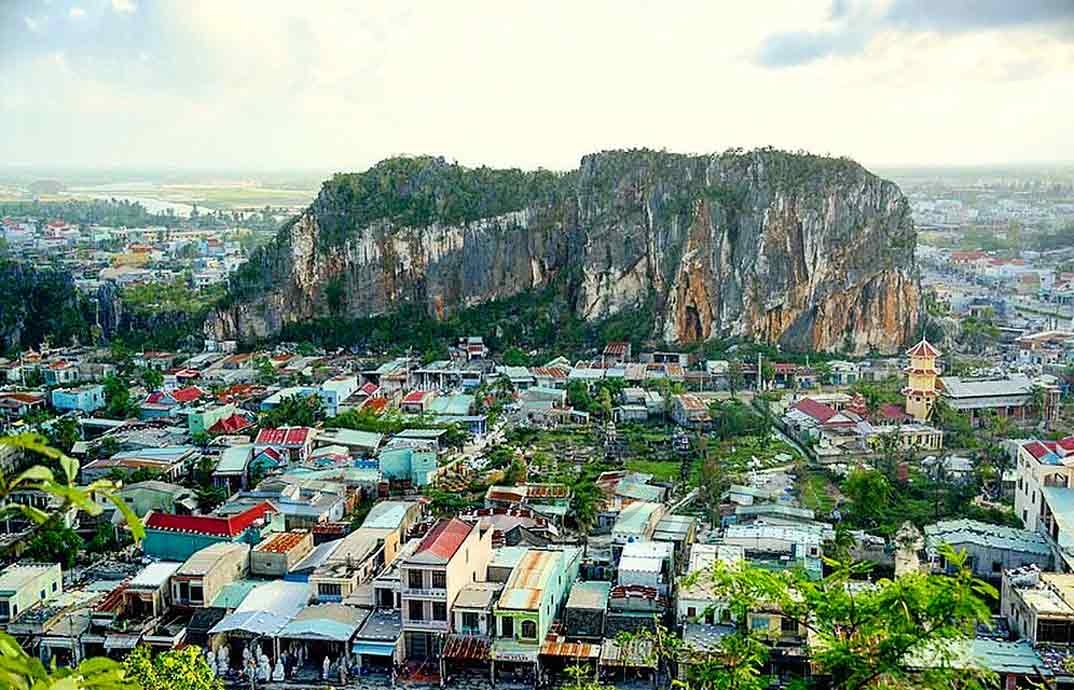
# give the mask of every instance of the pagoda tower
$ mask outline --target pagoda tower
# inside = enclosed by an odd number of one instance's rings
[[[905,398],[905,412],[919,422],[925,422],[930,416],[938,394],[937,381],[940,371],[936,362],[941,353],[923,338],[919,343],[906,352],[910,362],[905,369],[907,376],[907,385],[901,391]]]

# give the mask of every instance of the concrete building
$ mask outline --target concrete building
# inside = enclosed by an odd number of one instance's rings
[[[1032,643],[1070,644],[1074,641],[1074,574],[1066,574],[1043,572],[1034,565],[1003,572],[1001,590],[1000,613],[1006,618],[1010,631]]]
[[[492,552],[492,530],[483,531],[478,527],[454,518],[438,522],[421,541],[413,554],[407,556],[401,565],[401,605],[405,648],[407,659],[423,659],[435,657],[440,653],[441,636],[449,632],[453,604],[460,591],[468,584],[484,578]]]
[[[1043,569],[1050,569],[1052,562],[1052,550],[1046,538],[1037,532],[963,519],[941,521],[924,527],[925,548],[930,564],[936,569],[945,570],[947,565],[939,551],[939,547],[944,544],[966,553],[968,558],[967,564],[978,577],[999,580],[1004,571],[1033,563]]]
[[[257,576],[273,578],[284,577],[307,555],[313,550],[313,534],[306,530],[293,530],[274,534],[255,546],[250,554],[250,572]]]
[[[44,601],[58,596],[63,591],[62,574],[60,564],[30,563],[14,563],[0,571],[0,623],[5,623],[17,619],[21,614]]]
[[[582,549],[568,548],[561,550],[529,550],[514,569],[504,588],[494,611],[496,622],[496,636],[492,648],[493,676],[497,667],[536,665],[543,642],[566,600],[578,574]]]
[[[171,587],[172,601],[176,606],[206,607],[213,601],[224,586],[245,577],[249,571],[250,546],[248,544],[229,542],[218,542],[199,550],[189,557],[171,576]]]

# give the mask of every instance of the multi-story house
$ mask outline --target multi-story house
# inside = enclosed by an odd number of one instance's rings
[[[1041,523],[1041,517],[1045,514],[1043,490],[1047,487],[1069,488],[1074,485],[1074,438],[1067,438],[1057,442],[1031,441],[1021,444],[1018,448],[1015,470],[1018,478],[1015,488],[1015,513],[1029,530],[1038,531]]]
[[[561,550],[529,550],[513,570],[494,609],[496,638],[493,643],[492,658],[497,668],[513,665],[529,666],[536,663],[543,642],[564,603],[578,574],[581,558],[581,549],[568,547]]]
[[[412,660],[435,657],[440,653],[440,641],[443,635],[451,631],[452,607],[458,594],[467,584],[484,579],[492,552],[492,530],[469,524],[457,518],[438,522],[423,539],[413,553],[403,560],[400,571],[400,588],[404,641],[407,658]]]

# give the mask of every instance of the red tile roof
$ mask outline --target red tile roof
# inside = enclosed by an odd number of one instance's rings
[[[215,434],[229,434],[241,431],[254,425],[249,419],[237,413],[231,415],[219,420],[209,428],[209,432]]]
[[[630,343],[619,341],[621,342],[611,342],[607,343],[604,349],[604,355],[614,355],[618,356],[625,355]]]
[[[440,520],[422,540],[415,552],[415,556],[427,553],[449,561],[475,527],[457,518]]]
[[[226,517],[211,515],[175,515],[164,513],[153,512],[145,519],[145,528],[151,529],[229,537],[237,536],[259,519],[268,514],[278,512],[269,502],[262,502],[241,513]]]
[[[205,394],[203,390],[196,386],[189,386],[172,391],[172,396],[178,403],[187,403],[198,399]]]
[[[402,403],[405,404],[414,404],[421,403],[426,397],[430,395],[429,391],[416,390],[409,393],[403,398]]]
[[[389,404],[389,400],[386,398],[374,398],[369,400],[363,405],[363,409],[368,408],[375,414],[381,414]]]
[[[1062,449],[1068,453],[1074,451],[1074,437],[1066,437],[1057,441],[1057,446]]]
[[[835,410],[829,406],[809,398],[806,398],[793,405],[793,408],[822,423],[827,421],[836,414]]]
[[[1040,460],[1051,452],[1046,446],[1038,441],[1033,441],[1023,445],[1023,448],[1033,457],[1038,460]]]
[[[259,445],[268,445],[288,447],[298,447],[305,444],[309,436],[311,429],[307,427],[283,427],[281,428],[270,428],[262,429],[258,434],[255,443]]]
[[[879,407],[877,412],[878,416],[884,419],[895,420],[903,420],[909,416],[903,408],[893,403],[884,403]]]
[[[360,388],[360,392],[367,396],[371,396],[379,391],[379,386],[371,382],[367,382]]]

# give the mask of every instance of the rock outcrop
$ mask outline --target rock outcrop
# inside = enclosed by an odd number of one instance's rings
[[[228,298],[206,323],[213,337],[247,339],[272,336],[285,325],[319,317],[351,318],[387,312],[406,302],[420,304],[435,318],[472,304],[554,285],[563,292],[576,314],[591,321],[645,305],[655,322],[641,325],[668,342],[681,343],[727,336],[754,338],[799,350],[894,351],[911,339],[919,320],[919,287],[914,262],[915,237],[907,201],[895,184],[879,178],[852,161],[765,150],[694,156],[640,150],[605,152],[584,157],[578,170],[560,175],[461,168],[433,158],[391,159],[359,175],[340,175],[327,182],[311,207],[283,228],[272,244],[255,254],[233,279]]]

